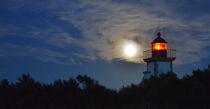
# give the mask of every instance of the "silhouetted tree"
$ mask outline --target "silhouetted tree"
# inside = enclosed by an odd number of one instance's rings
[[[11,83],[5,79],[0,82],[0,109],[41,109],[107,109],[171,109],[210,109],[210,66],[203,70],[198,69],[193,71],[191,75],[187,75],[180,79],[174,73],[170,72],[159,76],[160,77],[153,77],[149,79],[143,81],[137,85],[131,84],[130,86],[124,87],[117,91],[109,89],[100,84],[95,80],[85,75],[79,75],[75,78],[77,79],[71,78],[67,80],[56,80],[51,84],[41,84],[33,79],[28,73],[22,75],[15,83]]]

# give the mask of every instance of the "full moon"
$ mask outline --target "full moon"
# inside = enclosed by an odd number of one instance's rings
[[[124,54],[128,57],[134,57],[137,53],[137,47],[133,44],[126,44],[124,48]]]

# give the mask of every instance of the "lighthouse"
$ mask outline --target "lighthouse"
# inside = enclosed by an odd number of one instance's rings
[[[157,77],[162,74],[168,73],[169,72],[173,72],[173,62],[176,58],[176,50],[172,49],[168,49],[168,44],[165,39],[162,38],[160,32],[157,32],[156,36],[155,36],[156,38],[152,41],[151,45],[151,49],[146,51],[144,51],[144,62],[146,62],[147,66],[147,71],[143,72],[144,74],[143,80],[144,79],[148,79],[153,76],[153,77]]]

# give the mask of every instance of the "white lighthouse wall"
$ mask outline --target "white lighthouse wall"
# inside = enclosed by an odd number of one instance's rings
[[[150,62],[152,63],[148,63],[148,72],[154,73],[154,62]]]
[[[148,79],[152,76],[154,76],[154,63],[152,62],[150,63],[148,63],[148,71],[149,73],[144,74],[143,80],[144,79]]]
[[[170,62],[157,62],[157,66],[158,74],[157,75],[165,74],[166,73],[171,71],[170,66]],[[148,71],[149,73],[144,74],[143,80],[144,79],[148,79],[152,76],[155,76],[155,69],[154,71],[155,67],[155,62],[152,62],[148,63]]]
[[[166,73],[171,71],[170,66],[170,62],[157,62],[158,66],[158,73],[159,75],[162,74]]]

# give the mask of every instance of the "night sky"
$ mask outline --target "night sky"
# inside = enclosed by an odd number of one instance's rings
[[[154,38],[155,31],[159,28],[164,32],[164,38],[169,42],[169,48],[177,49],[177,58],[174,64],[174,72],[180,77],[187,74],[190,74],[193,69],[202,68],[206,68],[210,61],[210,2],[209,0],[0,0],[0,79],[7,79],[13,82],[24,73],[29,72],[29,74],[37,80],[43,83],[51,83],[57,79],[67,79],[70,77],[75,77],[80,74],[83,75],[88,75],[107,87],[115,89],[128,85],[132,83],[136,84],[141,82],[143,76],[142,72],[146,70],[146,64],[142,61],[142,52],[150,48],[150,44]],[[124,57],[121,49],[125,43],[131,41],[138,45],[137,56],[130,58]]]

